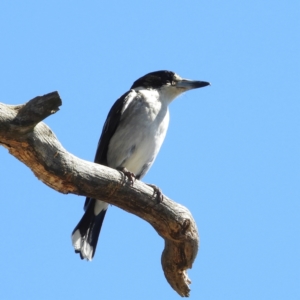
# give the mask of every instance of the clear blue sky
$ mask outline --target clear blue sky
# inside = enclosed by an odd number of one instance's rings
[[[191,299],[300,299],[300,224],[299,220],[300,206],[300,144],[299,139],[300,117],[300,1],[154,1],[134,1],[9,1],[1,1],[0,8],[1,44],[0,53],[1,103],[20,104],[36,96],[57,90],[64,101],[60,111],[44,121],[50,126],[66,149],[82,159],[93,160],[99,136],[109,108],[118,97],[128,90],[134,80],[148,72],[165,69],[174,71],[183,77],[209,81],[213,86],[187,93],[174,101],[170,107],[171,119],[167,137],[156,161],[144,180],[159,186],[166,195],[189,208],[197,223],[201,239],[200,251],[192,269],[189,273],[192,283]],[[146,222],[115,207],[110,207],[103,226],[96,255],[92,262],[81,261],[72,249],[70,235],[82,214],[83,197],[59,194],[38,181],[30,170],[0,147],[1,210],[0,215],[0,299],[180,299],[165,280],[160,264],[163,241]]]

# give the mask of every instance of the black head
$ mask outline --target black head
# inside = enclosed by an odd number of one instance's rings
[[[173,90],[172,94],[178,96],[179,94],[188,90],[204,87],[211,84],[209,82],[203,81],[198,81],[186,79],[182,78],[174,72],[164,70],[162,71],[157,71],[149,73],[135,81],[132,86],[131,89],[139,88],[140,87],[148,89],[158,89],[162,87],[166,87],[170,90]]]
[[[171,85],[174,81],[177,75],[173,72],[164,70],[160,71],[157,71],[149,73],[140,78],[135,81],[131,87],[131,89],[138,88],[136,87],[155,88],[159,88],[165,85]]]

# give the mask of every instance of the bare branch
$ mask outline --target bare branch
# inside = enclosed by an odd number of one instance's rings
[[[182,296],[189,296],[189,286],[190,282],[186,270],[191,268],[197,254],[199,243],[199,239],[196,224],[189,210],[164,196],[164,200],[158,203],[151,187],[136,179],[132,187],[122,173],[110,168],[83,160],[66,151],[62,146],[48,126],[41,122],[45,118],[58,111],[61,101],[57,91],[43,96],[35,98],[23,105],[11,106],[0,103],[0,144],[8,149],[10,153],[29,167],[39,179],[52,188],[61,193],[71,193],[103,200],[138,216],[150,223],[165,241],[165,247],[163,251],[161,261],[166,279],[175,291]]]

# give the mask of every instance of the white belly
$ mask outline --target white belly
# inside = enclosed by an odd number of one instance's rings
[[[137,175],[146,173],[154,161],[165,137],[167,131],[169,120],[169,114],[167,105],[161,103],[158,99],[154,97],[150,99],[140,95],[135,97],[127,107],[123,114],[119,125],[115,133],[111,139],[108,150],[107,157],[108,165],[113,168],[117,168],[124,167],[130,171]]]

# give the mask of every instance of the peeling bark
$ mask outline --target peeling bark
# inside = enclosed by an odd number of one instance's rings
[[[0,103],[0,144],[8,149],[10,153],[30,168],[38,178],[50,187],[64,194],[71,193],[100,199],[138,216],[151,224],[157,232],[165,241],[165,247],[162,254],[161,261],[165,277],[174,290],[183,297],[188,297],[190,291],[189,286],[191,282],[187,275],[187,269],[191,268],[196,257],[199,245],[198,231],[194,220],[188,209],[164,196],[164,200],[158,204],[152,188],[137,179],[132,187],[123,173],[107,167],[80,159],[65,150],[49,127],[42,122],[45,118],[58,111],[62,102],[57,92],[53,92],[40,97],[36,97],[23,105],[10,106]]]

